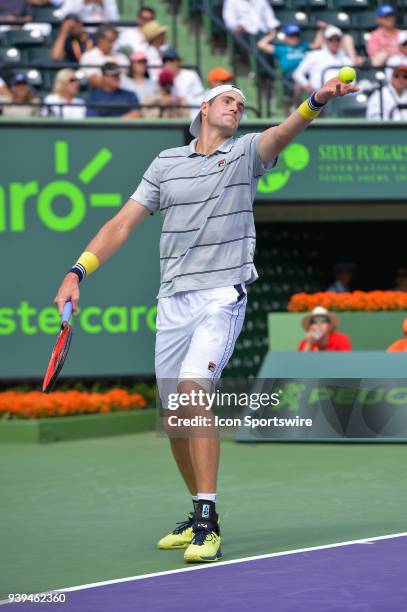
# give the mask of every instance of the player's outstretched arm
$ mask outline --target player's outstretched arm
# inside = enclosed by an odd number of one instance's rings
[[[300,133],[305,130],[313,119],[317,117],[320,111],[323,107],[330,99],[348,94],[357,92],[358,88],[341,82],[336,76],[328,81],[322,88],[317,91],[285,120],[277,126],[268,129],[263,132],[259,142],[259,154],[262,161],[267,163],[275,159],[280,152]]]
[[[132,232],[151,211],[134,200],[130,199],[111,220],[105,223],[88,245],[71,272],[66,274],[54,300],[61,315],[65,302],[72,300],[74,314],[76,314],[80,295],[79,285],[80,279],[94,271],[104,262],[110,258],[126,241]]]

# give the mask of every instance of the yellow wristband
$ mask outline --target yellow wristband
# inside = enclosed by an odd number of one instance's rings
[[[306,100],[297,109],[303,119],[310,121],[311,121],[317,117],[319,116],[320,110],[312,110],[309,105],[307,100]]]
[[[83,267],[87,276],[89,275],[98,269],[100,265],[100,262],[96,255],[90,252],[83,252],[76,263]]]

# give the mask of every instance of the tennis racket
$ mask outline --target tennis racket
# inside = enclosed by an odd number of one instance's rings
[[[61,318],[61,329],[56,343],[53,349],[43,382],[42,391],[46,393],[50,392],[55,384],[57,378],[61,371],[69,350],[70,345],[73,332],[72,328],[69,322],[72,312],[72,301],[67,301],[64,306]]]

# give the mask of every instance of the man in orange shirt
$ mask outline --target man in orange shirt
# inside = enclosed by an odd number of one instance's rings
[[[325,308],[318,305],[307,315],[302,319],[302,326],[307,332],[306,338],[302,340],[298,347],[298,351],[303,352],[326,351],[351,351],[351,345],[349,337],[345,334],[339,333],[335,330],[339,327],[339,319]]]
[[[407,318],[405,318],[403,322],[403,327],[402,325],[404,337],[402,338],[397,340],[388,347],[387,352],[403,352],[407,351]]]

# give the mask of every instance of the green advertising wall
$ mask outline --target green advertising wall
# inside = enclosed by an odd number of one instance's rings
[[[47,121],[11,122],[0,119],[0,253],[3,266],[0,299],[0,378],[41,377],[58,329],[58,320],[53,300],[61,279],[94,234],[119,208],[136,188],[146,167],[160,150],[189,143],[187,124],[175,121],[170,127],[159,122]],[[158,215],[147,219],[119,253],[81,287],[81,310],[74,322],[75,337],[63,374],[76,376],[148,374],[153,372],[156,296],[159,283],[159,236],[161,223]],[[406,199],[407,140],[404,127],[355,125],[351,128],[335,123],[320,123],[307,131],[281,155],[277,168],[260,180],[257,200],[265,205],[270,201],[315,201],[387,199]],[[249,122],[241,132],[261,131],[267,127],[267,123]]]
[[[130,129],[116,125],[114,129],[93,125],[70,126],[52,125],[45,129],[41,125],[11,126],[3,124],[0,129],[1,146],[0,151],[0,251],[3,264],[0,305],[0,374],[2,378],[33,377],[42,376],[58,327],[59,321],[53,299],[64,274],[102,224],[114,214],[135,189],[146,166],[163,147],[176,146],[183,143],[183,131],[168,129]],[[69,357],[64,368],[64,375],[89,375],[151,373],[153,369],[156,301],[159,279],[158,243],[161,223],[158,216],[151,216],[133,234],[122,250],[81,286],[81,311],[74,321],[74,339]]]
[[[278,165],[273,172],[265,175],[259,182],[258,199],[268,199],[304,201],[344,201],[349,200],[392,201],[407,200],[407,131],[405,123],[389,122],[382,124],[364,122],[360,123],[349,122],[328,124],[323,121],[304,132],[281,153]]]

